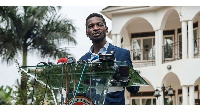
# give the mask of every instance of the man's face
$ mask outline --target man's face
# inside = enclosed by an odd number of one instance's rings
[[[87,23],[87,27],[86,34],[90,39],[91,40],[93,41],[91,42],[98,42],[102,40],[106,37],[106,33],[108,32],[108,29],[104,24],[102,20],[102,18],[98,17],[93,17],[89,19],[88,19]]]

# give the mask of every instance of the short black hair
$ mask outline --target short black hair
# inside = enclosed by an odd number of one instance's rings
[[[106,22],[102,15],[97,13],[93,13],[89,15],[86,19],[86,31],[87,29],[87,22],[90,18],[94,17],[98,17],[102,18],[103,24],[104,22],[105,27],[107,27],[106,24]]]

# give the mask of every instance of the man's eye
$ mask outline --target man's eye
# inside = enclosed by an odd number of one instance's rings
[[[98,26],[101,27],[105,25],[103,23],[99,23]]]
[[[93,28],[93,25],[89,25],[88,27],[89,29]]]

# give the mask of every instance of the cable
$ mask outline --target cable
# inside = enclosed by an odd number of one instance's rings
[[[33,105],[34,94],[35,84],[37,81],[36,79],[37,77],[36,71],[39,64],[41,64],[41,63],[45,65],[49,65],[45,62],[39,62],[36,66],[35,73],[35,77],[33,85],[33,87],[32,100],[31,105]]]
[[[78,85],[76,89],[74,97],[73,97],[71,105],[73,104],[77,93],[78,89],[80,85],[80,83],[82,79],[83,73],[85,69],[87,63],[85,63],[84,67],[81,74]]]

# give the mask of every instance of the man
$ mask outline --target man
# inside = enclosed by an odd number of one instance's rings
[[[87,60],[94,61],[92,60],[99,56],[97,55],[99,54],[111,54],[111,51],[114,52],[115,60],[118,61],[126,61],[131,67],[132,65],[132,63],[130,57],[130,53],[128,50],[117,47],[111,44],[106,41],[106,33],[108,33],[108,28],[106,25],[105,19],[104,19],[102,15],[95,13],[93,13],[89,15],[86,20],[86,33],[87,37],[89,37],[93,44],[90,49],[91,50],[79,59],[82,60]],[[124,93],[124,88],[122,87],[109,87],[108,91],[104,104],[107,105],[123,105],[125,104]],[[130,87],[126,89],[133,94],[136,93],[139,91],[139,86],[137,87]]]

